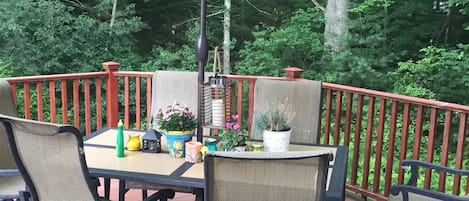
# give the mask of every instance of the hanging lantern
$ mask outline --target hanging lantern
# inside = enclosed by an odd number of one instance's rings
[[[203,88],[204,95],[203,96],[203,100],[201,100],[202,106],[202,110],[203,114],[198,116],[203,119],[203,125],[207,127],[218,128],[224,128],[225,122],[230,121],[231,110],[232,88],[232,84],[228,80],[226,76],[220,75],[217,73],[221,73],[220,60],[218,52],[218,47],[215,48],[214,65],[214,75],[209,77],[208,83],[204,83]]]

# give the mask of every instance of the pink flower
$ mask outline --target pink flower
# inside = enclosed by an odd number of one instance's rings
[[[178,123],[181,127],[184,123],[183,121],[179,121]]]
[[[239,119],[239,115],[235,114],[233,114],[232,117],[233,120],[236,121]]]
[[[230,122],[226,122],[225,126],[228,131],[231,127],[231,123]]]
[[[238,130],[240,129],[240,125],[237,123],[236,123],[233,125],[233,129]]]
[[[189,112],[188,115],[190,117],[194,114],[191,112]]]

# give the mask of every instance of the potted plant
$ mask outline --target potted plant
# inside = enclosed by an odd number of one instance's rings
[[[239,115],[235,114],[231,116],[232,120],[232,122],[227,122],[225,125],[225,130],[220,131],[219,136],[221,136],[220,145],[221,143],[221,148],[226,151],[245,151],[246,149],[246,142],[248,138],[248,133],[245,129],[241,129],[239,124],[237,122],[238,118],[239,120]]]
[[[271,103],[267,103],[268,106],[266,110],[256,113],[254,119],[254,126],[258,129],[263,131],[263,142],[265,151],[288,151],[289,141],[290,143],[291,128],[290,124],[295,114],[291,106],[285,103],[275,104]]]
[[[159,108],[156,114],[156,121],[160,129],[163,133],[168,143],[169,150],[169,154],[174,157],[184,157],[185,147],[185,142],[190,141],[194,135],[195,129],[197,125],[197,119],[189,109],[187,106],[180,105],[179,103],[175,102],[174,104],[168,105],[165,109]]]

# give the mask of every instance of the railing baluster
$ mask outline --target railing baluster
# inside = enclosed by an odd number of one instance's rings
[[[437,115],[438,111],[436,108],[432,108],[430,114],[430,124],[428,138],[428,142],[427,147],[428,145],[427,152],[426,161],[431,163],[433,162],[434,152],[435,136],[437,120]],[[431,179],[432,171],[429,169],[425,169],[424,187],[425,189],[429,189],[431,184]]]
[[[399,167],[401,166],[401,162],[406,159],[407,147],[408,132],[409,126],[410,107],[410,103],[404,103],[403,118],[402,129],[401,138],[401,142],[399,160]],[[402,168],[398,168],[398,184],[403,184],[404,177],[404,173]]]
[[[28,82],[24,83],[24,108],[25,118],[27,119],[31,119],[31,113],[30,108],[31,110],[30,97],[30,86]]]
[[[78,128],[80,128],[80,117],[79,112],[80,114],[79,107],[79,83],[77,79],[74,79],[73,82],[73,106],[74,126]]]
[[[415,160],[419,160],[420,156],[420,150],[422,129],[422,125],[424,109],[423,105],[418,105],[417,108],[417,113],[415,129],[413,145],[413,159]]]
[[[464,149],[464,145],[466,134],[465,136],[466,126],[466,121],[467,121],[466,117],[466,113],[460,113],[459,120],[459,125],[458,136],[456,152],[456,161],[455,168],[460,169],[462,168],[463,157]],[[459,175],[455,175],[453,185],[453,193],[454,195],[458,195],[460,194],[460,190],[461,178]]]
[[[346,98],[346,110],[345,121],[344,140],[344,144],[345,146],[349,146],[350,142],[351,122],[352,108],[353,98],[353,94],[351,93],[347,93]]]
[[[339,140],[341,121],[342,102],[342,93],[341,91],[337,91],[336,96],[335,120],[334,137],[334,145],[338,145],[339,144]]]
[[[353,153],[352,166],[352,171],[351,182],[353,185],[357,185],[357,180],[358,164],[359,158],[360,144],[361,138],[360,140],[361,134],[361,123],[362,119],[363,103],[363,95],[359,94],[357,100],[356,122],[355,126],[354,145]]]
[[[141,88],[140,78],[136,77],[135,76],[136,82],[136,86],[135,88],[136,92],[135,99],[136,119],[136,129],[140,130],[141,118],[140,120],[141,114],[141,95],[140,86]]]
[[[85,101],[84,99],[84,104],[90,107],[85,107],[85,134],[90,134],[91,132],[91,113],[90,109],[91,105],[90,96],[90,81],[89,79],[85,79],[84,82],[84,95]]]
[[[445,122],[444,127],[443,140],[441,157],[441,161],[440,165],[447,166],[448,161],[449,145],[451,134],[451,132],[450,134],[451,129],[452,111],[448,110],[447,110],[445,114]],[[446,176],[444,172],[440,172],[438,191],[442,192],[445,190]]]
[[[53,81],[49,81],[49,90],[50,96],[49,100],[50,110],[50,122],[55,123],[56,123],[56,114],[57,116],[56,109],[56,104],[55,87],[55,82]]]
[[[36,92],[37,98],[36,96],[37,102],[37,120],[40,121],[44,121],[43,110],[43,101],[42,99],[43,97],[42,82],[40,81],[36,83]]]
[[[239,106],[242,106],[243,94],[243,81],[241,80],[237,80],[237,85],[238,89],[237,94],[238,94],[237,101],[237,115],[239,115],[238,122],[238,123],[242,128],[242,120],[241,122],[243,116],[242,107]],[[250,131],[249,134],[250,136]]]
[[[384,196],[389,196],[392,179],[392,175],[394,162],[394,152],[395,140],[396,130],[397,110],[398,102],[394,100],[393,99],[391,106],[391,112],[389,125],[390,129],[389,136],[388,150],[387,155],[385,173],[385,179]]]
[[[68,100],[67,91],[67,82],[64,78],[62,81],[61,79],[61,93],[62,111],[62,124],[68,124],[68,107],[67,98]]]
[[[324,134],[323,132],[324,138],[324,144],[329,144],[330,128],[330,123],[331,116],[330,118],[331,113],[332,101],[332,90],[327,90],[326,101],[326,110],[324,126]]]
[[[101,129],[102,127],[102,101],[101,82],[101,78],[97,77],[99,78],[96,78],[96,84],[95,82],[96,90],[95,88],[96,96],[96,101],[95,99],[96,107],[96,124],[97,130]]]
[[[380,99],[379,112],[379,117],[377,135],[376,151],[376,155],[374,167],[374,173],[373,178],[374,176],[373,185],[373,192],[379,192],[381,169],[381,164],[382,150],[383,144],[384,126],[386,115],[386,99],[382,98]]]
[[[149,123],[151,119],[151,106],[152,90],[152,81],[151,77],[147,77],[146,80],[146,85],[147,89],[146,94],[146,98],[147,102],[146,102],[147,120],[147,129],[149,125],[148,121]]]
[[[366,131],[365,146],[364,162],[363,169],[362,187],[368,190],[370,166],[371,146],[373,137],[374,119],[374,114],[375,98],[373,97],[368,97],[369,99],[368,104],[367,125]]]
[[[130,105],[129,96],[130,96],[129,91],[129,76],[124,76],[124,122],[125,128],[129,128],[130,122],[129,123],[130,119],[129,117],[130,115],[129,103]]]

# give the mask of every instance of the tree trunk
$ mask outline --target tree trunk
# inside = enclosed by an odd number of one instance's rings
[[[325,12],[325,21],[324,40],[324,44],[325,52],[324,50],[323,60],[326,62],[333,60],[335,55],[346,47],[347,45],[345,38],[348,32],[348,17],[347,12],[348,0],[328,0],[327,6]],[[322,70],[325,71],[325,69]]]
[[[230,37],[230,20],[231,4],[231,0],[225,0],[224,5],[225,6],[224,11],[224,30],[223,49],[223,74],[230,74],[230,44],[231,46]]]
[[[114,0],[112,10],[112,14],[110,23],[110,27],[112,28],[115,22],[116,12],[117,4],[117,0]]]

